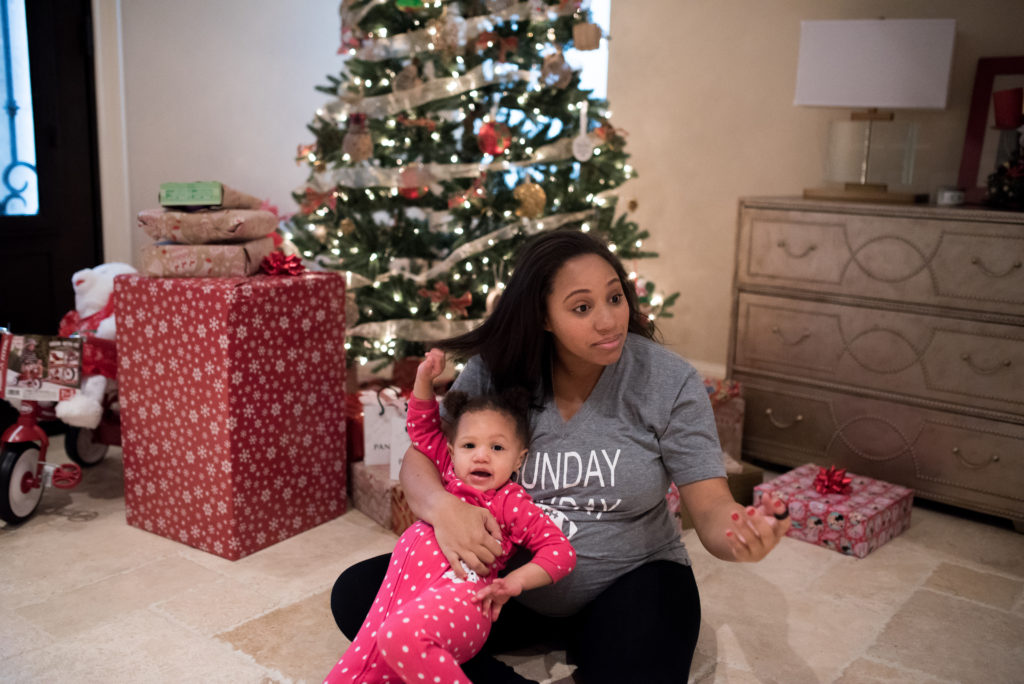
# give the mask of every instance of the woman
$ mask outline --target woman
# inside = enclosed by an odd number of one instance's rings
[[[687,554],[669,514],[664,496],[671,480],[676,482],[702,544],[719,559],[738,561],[760,561],[789,529],[784,503],[774,500],[746,509],[733,500],[727,486],[711,407],[700,377],[689,364],[654,341],[654,327],[637,307],[635,295],[620,261],[599,240],[574,230],[559,230],[537,236],[522,248],[513,274],[492,315],[478,329],[439,345],[470,360],[453,387],[473,395],[520,386],[532,391],[538,404],[531,418],[533,437],[518,481],[562,528],[577,552],[577,569],[560,583],[525,593],[507,604],[482,654],[465,666],[466,673],[477,682],[525,681],[486,655],[543,643],[565,648],[582,682],[685,682],[696,644],[700,621],[699,597]],[[446,494],[429,459],[411,449],[404,460],[400,479],[413,512],[434,526],[439,546],[457,573],[461,562],[481,574],[501,551],[496,523],[488,513]],[[340,577],[332,595],[332,612],[345,633],[354,635],[385,572],[387,556],[355,566]]]

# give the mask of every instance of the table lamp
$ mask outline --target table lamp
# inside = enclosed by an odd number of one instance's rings
[[[928,194],[888,191],[888,183],[878,181],[890,179],[896,166],[900,184],[911,184],[917,127],[911,123],[894,123],[893,109],[942,109],[946,107],[955,32],[955,19],[881,19],[873,20],[823,20],[802,22],[794,105],[854,108],[849,121],[832,122],[825,179],[844,185],[804,190],[805,198],[901,203],[928,201]]]

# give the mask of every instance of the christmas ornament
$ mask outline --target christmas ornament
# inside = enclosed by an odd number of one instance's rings
[[[419,68],[415,60],[402,69],[394,79],[393,88],[394,92],[398,92],[411,90],[423,84],[419,76]]]
[[[349,236],[355,231],[356,227],[354,221],[350,217],[346,217],[340,222],[339,227],[341,233],[345,236]]]
[[[425,170],[421,163],[405,167],[399,174],[399,192],[405,199],[418,199],[429,193],[429,186],[433,179],[429,172]]]
[[[493,313],[501,296],[501,290],[494,288],[487,295],[485,302],[485,312],[487,316]]]
[[[582,22],[573,25],[573,45],[577,50],[586,51],[597,50],[600,44],[601,34],[600,27],[594,23]]]
[[[511,132],[509,128],[506,124],[489,120],[482,123],[477,135],[477,140],[479,148],[483,154],[495,156],[503,153],[511,145]]]
[[[464,317],[468,316],[468,307],[472,302],[472,295],[469,291],[460,297],[454,298],[451,295],[450,290],[446,283],[442,282],[436,282],[432,291],[422,287],[418,292],[419,295],[428,298],[433,303],[449,308],[460,316]]]
[[[498,46],[499,56],[498,58],[500,62],[506,62],[509,51],[514,52],[518,47],[518,38],[514,36],[504,37],[499,36],[496,32],[490,31],[485,31],[477,37],[475,44],[477,51],[481,52],[496,45]]]
[[[434,49],[439,49],[447,56],[451,57],[459,51],[462,46],[460,17],[456,17],[448,13],[448,5],[445,6],[441,16],[427,23],[427,31],[431,38]]]
[[[312,232],[315,239],[322,244],[326,244],[327,240],[327,231],[326,227],[322,224],[318,224],[313,228]]]
[[[285,256],[281,251],[274,251],[263,260],[260,267],[263,272],[269,275],[275,276],[290,275],[298,275],[304,272],[305,268],[298,256],[294,255]]]
[[[426,117],[422,117],[414,119],[409,118],[403,114],[401,114],[396,118],[396,122],[404,126],[417,127],[423,127],[432,132],[436,129],[437,124],[436,121]]]
[[[549,54],[544,57],[541,73],[541,82],[548,87],[556,87],[562,89],[566,88],[571,81],[574,71],[565,61],[561,50]]]
[[[852,479],[846,476],[846,469],[838,469],[833,465],[828,468],[820,467],[814,481],[814,486],[817,492],[824,495],[832,493],[841,494],[848,493]]]
[[[516,187],[513,192],[513,197],[520,204],[515,211],[517,216],[528,218],[537,218],[543,215],[546,203],[546,193],[540,185],[527,178],[525,182]]]
[[[574,158],[581,162],[588,162],[593,156],[594,147],[587,132],[588,124],[588,102],[584,101],[580,107],[580,115],[579,134],[573,139],[572,148]]]
[[[342,141],[342,151],[348,155],[354,164],[369,159],[373,154],[373,142],[367,126],[367,118],[365,114],[359,113],[354,113],[349,116],[349,127]]]

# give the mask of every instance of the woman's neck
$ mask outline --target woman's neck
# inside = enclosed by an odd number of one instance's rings
[[[598,382],[604,369],[604,366],[589,364],[568,364],[556,358],[552,367],[552,391],[554,400],[563,419],[567,421],[571,419],[590,395]]]

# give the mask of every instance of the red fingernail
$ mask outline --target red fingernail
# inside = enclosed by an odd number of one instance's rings
[[[750,508],[746,509],[748,516],[754,516],[756,511],[754,508]]]
[[[738,521],[740,517],[738,513],[734,512],[733,512],[731,516],[732,520],[734,521]]]
[[[731,530],[727,530],[726,532],[726,536],[729,537],[733,537],[733,531]]]

